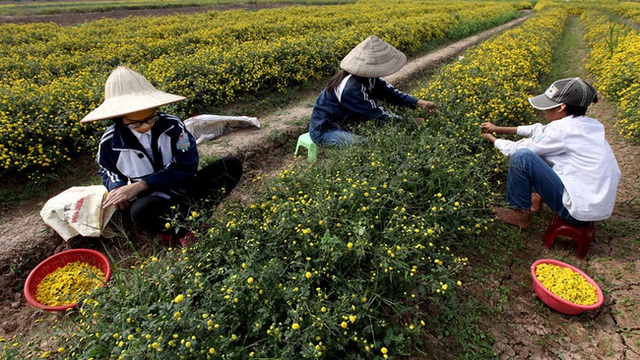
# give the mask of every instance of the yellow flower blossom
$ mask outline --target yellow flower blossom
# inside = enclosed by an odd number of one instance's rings
[[[596,287],[591,284],[582,276],[578,273],[567,267],[558,266],[553,264],[542,263],[536,266],[535,273],[536,277],[541,284],[551,292],[561,298],[572,303],[585,306],[592,305],[598,302],[598,299]]]
[[[49,306],[59,306],[72,304],[77,302],[81,298],[102,285],[105,280],[105,274],[98,268],[83,261],[76,261],[59,268],[45,276],[37,287],[36,298],[41,304]]]

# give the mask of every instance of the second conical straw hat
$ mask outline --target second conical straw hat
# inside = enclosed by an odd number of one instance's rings
[[[400,70],[406,63],[407,59],[405,55],[393,46],[385,42],[375,35],[371,35],[359,44],[348,53],[341,62],[340,67],[344,70],[354,75],[358,76],[371,78],[388,76]]]

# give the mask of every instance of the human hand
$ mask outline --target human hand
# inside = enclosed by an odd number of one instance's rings
[[[497,128],[497,126],[496,126],[490,122],[485,122],[481,124],[481,130],[485,133],[492,133],[496,132]]]
[[[416,125],[420,126],[424,124],[424,118],[418,117],[414,118],[413,117],[413,121],[414,121]]]
[[[428,112],[431,113],[435,112],[438,108],[439,106],[435,103],[430,101],[426,101],[421,99],[419,99],[416,105],[422,108]]]
[[[129,200],[136,196],[140,192],[148,188],[147,184],[143,180],[135,183],[130,184],[119,187],[109,192],[106,197],[102,205],[102,208],[105,209],[111,205],[115,206],[117,210],[123,210],[129,206]]]
[[[482,138],[492,143],[494,143],[496,141],[496,137],[489,133],[484,133],[482,136],[484,137]]]
[[[129,200],[125,200],[118,203],[112,205],[117,209],[115,210],[123,210],[129,207],[131,204]]]

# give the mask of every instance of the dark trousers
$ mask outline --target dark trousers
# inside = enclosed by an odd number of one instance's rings
[[[240,180],[243,173],[242,163],[237,157],[225,157],[206,166],[198,172],[192,181],[179,191],[168,192],[169,198],[159,195],[154,195],[152,191],[148,191],[137,198],[132,204],[130,210],[130,216],[133,223],[140,229],[152,234],[158,234],[167,230],[165,225],[176,211],[186,217],[195,206],[202,206],[206,208],[212,208],[218,205],[222,199],[232,191]]]

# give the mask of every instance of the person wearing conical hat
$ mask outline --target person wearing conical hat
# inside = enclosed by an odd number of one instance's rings
[[[159,107],[182,101],[187,98],[158,90],[141,74],[124,66],[118,66],[109,76],[105,85],[105,99],[103,103],[84,117],[81,122],[89,122],[108,119],[113,121],[101,137],[96,160],[100,168],[99,173],[108,192],[102,207],[115,206],[117,210],[128,210],[133,223],[139,228],[151,234],[169,233],[174,230],[166,228],[167,219],[171,216],[172,207],[187,215],[191,205],[205,203],[214,206],[237,185],[243,173],[241,161],[234,157],[221,158],[198,171],[199,157],[195,140],[178,117],[158,111]]]
[[[507,207],[494,208],[498,220],[524,229],[530,225],[531,213],[539,210],[542,200],[559,217],[565,222],[576,225],[584,225],[588,222],[604,220],[612,214],[615,203],[617,186],[621,175],[615,156],[605,137],[605,128],[599,121],[585,115],[589,105],[598,101],[596,88],[579,78],[568,78],[555,81],[544,93],[528,99],[533,108],[545,111],[546,125],[540,123],[513,127],[496,126],[490,122],[481,123],[484,139],[490,142],[505,155],[509,157],[507,180]],[[492,134],[509,134],[524,137],[518,141],[497,138]],[[536,205],[531,199],[541,202]]]
[[[369,120],[388,121],[395,118],[402,120],[407,120],[382,107],[378,102],[384,102],[395,105],[404,106],[412,108],[419,107],[431,112],[437,108],[435,103],[419,99],[399,91],[384,81],[382,77],[390,75],[400,70],[406,63],[406,57],[401,51],[372,34],[348,53],[340,63],[341,70],[332,77],[315,102],[310,121],[309,132],[312,141],[320,146],[327,145],[348,145],[361,138],[349,131],[349,125],[357,122]],[[420,123],[422,119],[415,119]]]

